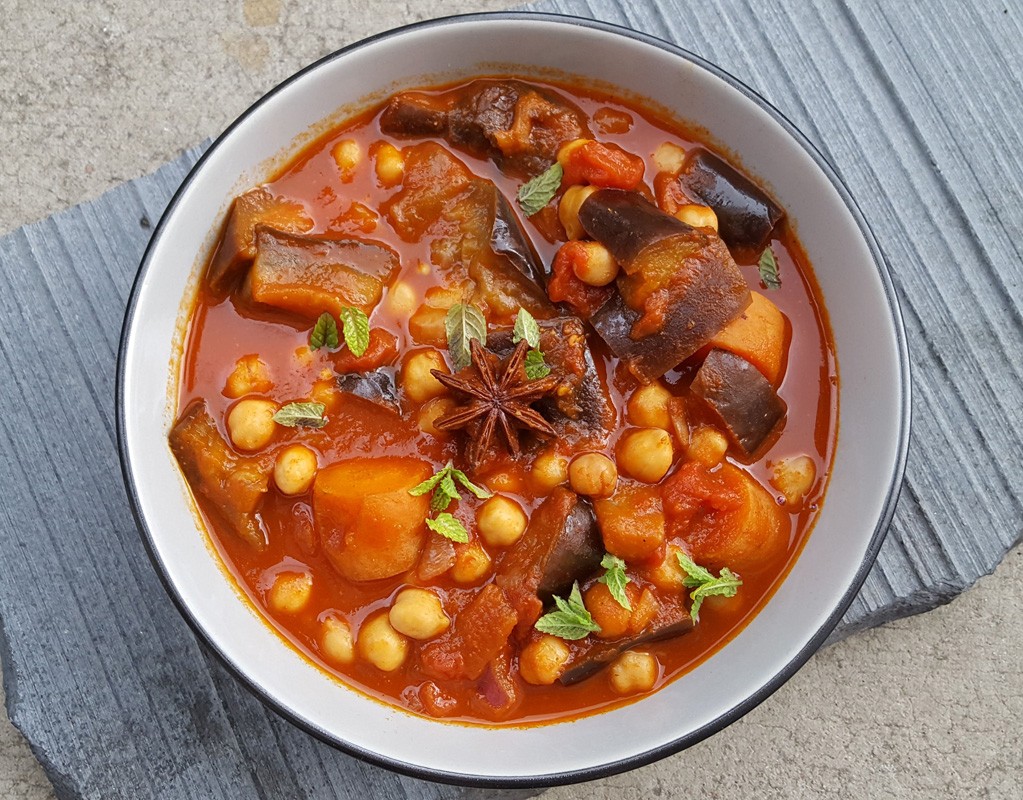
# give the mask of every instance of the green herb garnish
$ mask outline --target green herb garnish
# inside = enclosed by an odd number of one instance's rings
[[[310,332],[309,344],[310,350],[314,351],[324,347],[331,349],[336,349],[339,345],[339,334],[336,321],[331,313],[325,311],[317,320],[311,333]]]
[[[625,610],[632,611],[632,607],[625,590],[626,585],[631,581],[625,572],[625,561],[611,554],[605,554],[600,564],[605,570],[605,574],[598,578],[598,582],[605,584],[615,601]]]
[[[524,368],[527,378],[531,380],[535,380],[546,377],[551,372],[551,368],[545,363],[543,353],[537,349],[531,349],[527,354],[524,364]]]
[[[512,341],[515,345],[524,340],[532,348],[527,354],[524,367],[527,378],[531,380],[536,380],[547,376],[551,371],[550,367],[544,362],[544,354],[539,348],[541,332],[540,328],[534,317],[526,310],[520,307],[514,324]]]
[[[486,320],[481,311],[475,307],[467,304],[459,303],[452,306],[447,313],[445,320],[445,329],[453,365],[456,371],[468,366],[471,362],[471,347],[470,342],[475,339],[485,346],[487,337],[486,330]]]
[[[368,349],[370,338],[369,320],[366,314],[358,308],[350,307],[343,307],[340,316],[343,328],[343,333],[346,345],[352,354],[357,357],[361,357]]]
[[[465,543],[469,541],[469,533],[458,519],[448,512],[439,513],[435,519],[427,519],[426,523],[429,528],[435,532],[454,542]]]
[[[687,575],[684,581],[684,586],[695,589],[689,594],[692,601],[690,613],[694,622],[699,622],[699,610],[705,597],[716,596],[734,597],[738,589],[742,584],[742,580],[727,568],[722,568],[719,577],[715,577],[711,572],[695,563],[684,552],[678,551],[677,556],[680,565]]]
[[[563,174],[563,169],[560,163],[555,162],[549,168],[520,187],[517,194],[519,204],[526,216],[532,216],[545,207],[559,190]]]
[[[328,423],[324,416],[325,404],[313,402],[292,402],[279,409],[273,416],[274,421],[286,427],[294,427],[298,426],[314,428],[322,428]]]
[[[759,260],[758,267],[761,280],[765,287],[770,290],[781,288],[781,283],[776,258],[770,246],[768,246],[761,255]]]
[[[600,632],[601,628],[584,606],[578,582],[575,582],[568,599],[565,600],[557,596],[553,598],[558,610],[550,612],[542,616],[535,624],[535,628],[540,631],[567,640],[576,640],[584,638],[591,632]]]
[[[456,470],[452,462],[448,461],[444,468],[437,471],[434,475],[418,485],[407,490],[414,498],[431,491],[435,494],[430,499],[430,510],[435,514],[442,511],[450,505],[452,501],[461,499],[456,482],[479,499],[484,500],[490,497],[490,492],[474,483],[460,470]]]
[[[523,340],[527,341],[530,347],[535,348],[539,347],[540,338],[541,332],[538,324],[533,316],[526,310],[520,307],[517,313],[514,325],[512,342],[516,344]]]

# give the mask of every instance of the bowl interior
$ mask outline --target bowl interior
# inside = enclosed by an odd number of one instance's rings
[[[193,626],[246,682],[279,710],[323,738],[377,762],[427,777],[482,784],[550,783],[592,777],[644,763],[698,740],[755,705],[794,671],[825,636],[873,560],[901,472],[907,428],[905,356],[895,304],[879,253],[818,156],[791,133],[787,124],[744,89],[673,49],[599,25],[537,16],[465,17],[407,28],[350,48],[313,66],[260,101],[220,139],[180,191],[154,237],[133,294],[122,345],[119,426],[129,485],[154,561]],[[266,178],[267,162],[291,155],[310,129],[401,88],[510,69],[525,74],[549,71],[604,82],[673,110],[678,117],[705,127],[719,144],[740,155],[745,167],[769,186],[796,223],[828,305],[841,371],[839,440],[830,487],[820,519],[792,572],[761,613],[726,648],[650,698],[607,713],[544,727],[487,729],[433,722],[394,709],[339,685],[285,644],[227,580],[195,519],[187,489],[167,445],[182,320],[206,254],[235,192]]]

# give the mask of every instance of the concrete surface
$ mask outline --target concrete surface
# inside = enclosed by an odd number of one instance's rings
[[[227,0],[221,3],[149,2],[142,0],[106,0],[87,4],[5,0],[0,18],[0,233],[93,197],[112,186],[145,173],[222,128],[260,94],[299,67],[341,45],[377,31],[425,17],[511,6],[499,0],[468,0],[311,2],[287,4],[280,0]],[[1023,587],[1023,551],[1016,550],[996,572],[949,606],[854,637],[815,656],[783,689],[739,723],[696,748],[644,769],[582,787],[551,789],[546,798],[745,797],[1022,797],[1023,633],[1018,597]],[[0,799],[37,800],[53,796],[51,788],[21,736],[0,713]]]

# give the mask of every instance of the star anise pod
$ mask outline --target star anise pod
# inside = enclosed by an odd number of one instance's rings
[[[475,339],[471,342],[471,365],[454,376],[434,369],[431,373],[447,387],[466,398],[467,402],[449,414],[436,420],[434,424],[439,430],[452,431],[470,427],[472,436],[467,455],[471,464],[479,465],[500,430],[512,456],[520,455],[519,429],[555,436],[555,429],[530,405],[555,389],[561,380],[552,374],[532,381],[527,377],[524,365],[529,346],[526,341],[519,342],[512,354],[503,362]]]

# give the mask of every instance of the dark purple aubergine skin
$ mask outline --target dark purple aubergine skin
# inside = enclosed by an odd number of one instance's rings
[[[770,383],[754,365],[737,355],[724,350],[714,349],[709,354],[693,380],[691,391],[705,402],[720,418],[730,438],[747,458],[757,451],[786,413],[786,406]]]
[[[756,259],[767,245],[776,226],[785,215],[783,210],[757,185],[715,154],[698,148],[687,159],[678,179],[684,188],[714,210],[718,218],[719,234],[732,251],[743,258]]]
[[[610,641],[602,640],[592,635],[576,644],[582,649],[576,649],[559,680],[562,685],[571,685],[587,678],[604,668],[617,657],[628,650],[648,643],[681,636],[692,630],[694,626],[693,620],[680,599],[675,604],[662,603],[657,615],[648,627],[637,634]]]
[[[549,602],[554,594],[567,595],[575,581],[581,581],[598,569],[604,554],[604,548],[593,509],[586,500],[580,498],[565,520],[561,532],[544,568],[536,593],[544,603]]]
[[[590,136],[585,116],[579,108],[557,93],[521,81],[480,79],[465,87],[440,94],[426,94],[418,92],[404,92],[393,96],[379,118],[382,133],[403,137],[440,136],[453,146],[464,150],[477,157],[493,159],[503,171],[527,179],[541,173],[556,160],[558,148],[563,142]],[[497,145],[496,135],[513,127],[517,104],[522,96],[534,92],[559,109],[561,135],[507,157]]]
[[[618,263],[630,274],[634,271],[636,263],[649,247],[669,237],[690,234],[693,229],[689,225],[662,211],[637,192],[617,189],[603,189],[591,194],[581,205],[579,211],[579,221],[586,233],[607,248]]]
[[[594,329],[637,378],[644,382],[655,380],[704,347],[717,332],[742,313],[752,299],[746,282],[723,242],[716,236],[697,230],[662,211],[636,192],[613,189],[602,189],[592,194],[580,205],[579,220],[587,234],[606,247],[630,276],[641,276],[645,267],[644,259],[656,249],[677,246],[679,253],[679,269],[689,270],[688,280],[674,283],[670,306],[662,329],[639,339],[632,337],[633,325],[642,317],[640,312],[628,306],[620,292],[615,292],[589,320]],[[695,237],[702,257],[695,260],[691,254]],[[619,276],[618,287],[626,279]]]

